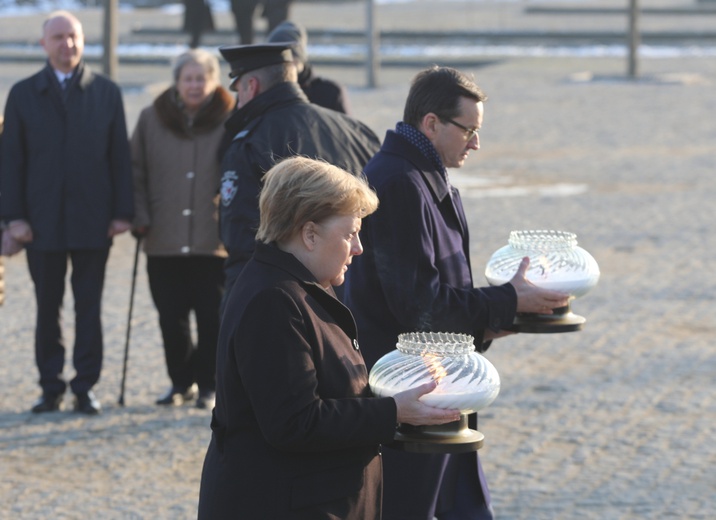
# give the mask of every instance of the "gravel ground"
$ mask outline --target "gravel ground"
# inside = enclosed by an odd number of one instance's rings
[[[716,403],[713,311],[716,288],[713,266],[716,135],[716,64],[712,58],[642,59],[640,80],[626,80],[624,59],[504,58],[485,66],[468,67],[488,94],[481,150],[451,177],[461,188],[471,226],[472,260],[476,282],[484,285],[483,266],[513,229],[561,229],[577,233],[580,244],[596,258],[603,274],[597,288],[572,306],[589,320],[582,332],[558,335],[522,335],[500,340],[486,354],[500,372],[503,390],[493,405],[481,415],[480,427],[487,439],[481,453],[499,519],[708,519],[716,517]],[[34,299],[23,253],[5,261],[6,302],[0,309],[0,344],[2,348],[0,406],[0,519],[181,519],[195,517],[201,466],[210,434],[208,413],[188,406],[162,410],[152,403],[168,386],[156,316],[148,291],[142,256],[137,283],[125,408],[117,405],[124,348],[134,241],[125,235],[116,241],[109,262],[103,309],[106,350],[103,377],[95,389],[105,408],[101,416],[89,418],[66,412],[36,416],[27,411],[38,393],[33,355]],[[365,89],[361,70],[325,67],[318,71],[348,84],[355,114],[381,135],[399,119],[413,68],[383,69],[378,89]],[[119,69],[130,127],[170,75],[166,67],[137,64]],[[9,85],[37,70],[38,64],[14,63],[0,67],[0,99],[5,99]],[[445,26],[460,19],[457,2],[447,12],[456,16],[443,20],[429,2],[417,1],[409,14]],[[307,25],[336,22],[325,7],[305,5],[295,15]],[[32,32],[39,26],[32,17],[0,18],[3,30]],[[490,23],[524,23],[516,7],[496,10]],[[72,345],[72,298],[67,294],[64,317],[67,344]],[[123,13],[123,28],[139,22],[131,13]],[[141,21],[159,19],[156,11],[146,11]]]

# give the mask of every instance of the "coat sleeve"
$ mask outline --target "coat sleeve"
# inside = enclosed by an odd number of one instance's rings
[[[7,221],[19,219],[27,219],[25,190],[26,160],[26,147],[23,137],[23,124],[18,104],[19,103],[17,87],[12,87],[6,103],[4,117],[4,129],[2,141],[2,151],[0,155],[0,219]]]
[[[278,288],[260,293],[248,306],[235,333],[232,346],[242,382],[264,438],[275,448],[290,451],[324,451],[389,442],[393,439],[396,417],[396,407],[393,398],[352,397],[358,383],[349,374],[356,374],[356,368],[339,352],[321,354],[320,349],[341,348],[334,344],[319,345],[322,336],[291,296]],[[318,395],[322,377],[333,377],[345,370],[345,388],[339,399]],[[271,316],[271,326],[266,326],[266,316]],[[350,341],[346,335],[345,339],[350,350]]]
[[[252,255],[255,248],[255,237],[259,223],[258,199],[263,175],[273,163],[263,161],[261,155],[250,142],[238,146],[232,144],[224,159],[222,165],[220,217],[220,237],[229,255],[226,268],[235,278]]]
[[[490,328],[496,330],[513,320],[516,301],[514,289],[510,286],[479,288],[458,286],[454,283],[446,283],[445,269],[461,270],[467,268],[461,245],[456,245],[449,255],[437,248],[434,242],[441,231],[439,225],[431,215],[431,208],[418,187],[405,176],[381,186],[379,194],[381,205],[377,212],[371,215],[370,235],[378,279],[391,312],[404,330],[445,330],[473,334],[477,339],[482,337],[481,331]],[[436,250],[446,257],[436,259]]]
[[[132,176],[129,142],[121,93],[116,85],[112,84],[114,91],[113,116],[109,139],[110,139],[109,158],[113,203],[112,218],[131,221],[134,215]]]
[[[133,184],[134,202],[135,210],[134,227],[151,226],[151,218],[149,210],[148,197],[148,191],[149,187],[146,154],[147,140],[146,128],[148,115],[146,109],[140,115],[138,122],[133,132],[130,143]]]

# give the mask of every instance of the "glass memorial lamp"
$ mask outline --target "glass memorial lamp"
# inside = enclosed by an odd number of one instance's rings
[[[406,451],[422,453],[459,453],[475,451],[483,445],[484,436],[481,432],[469,428],[467,416],[489,406],[499,394],[500,380],[496,369],[485,357],[474,350],[473,337],[461,333],[402,333],[398,339],[397,348],[379,359],[370,372],[369,381],[373,394],[379,397],[393,396],[398,393],[435,380],[439,385],[432,391],[419,399],[427,405],[445,409],[460,409],[461,417],[458,421],[436,426],[418,426],[402,424],[398,426],[392,447]]]
[[[501,285],[510,281],[517,271],[523,257],[529,257],[530,264],[525,277],[538,287],[569,293],[571,300],[582,296],[591,290],[598,282],[600,273],[596,260],[586,251],[577,245],[576,235],[569,232],[549,230],[511,231],[507,245],[497,250],[488,261],[485,274],[490,285]],[[511,327],[505,328],[514,332],[545,333],[565,332],[581,330],[586,319],[571,312],[571,301],[567,306],[553,310],[553,314],[518,313]]]

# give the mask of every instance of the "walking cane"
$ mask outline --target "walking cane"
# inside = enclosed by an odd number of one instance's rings
[[[124,398],[129,349],[131,326],[135,290],[137,274],[138,262],[140,250],[141,237],[137,237],[136,241],[136,245],[132,275],[127,325],[122,375],[120,393],[118,400],[118,403],[121,407],[125,405]]]

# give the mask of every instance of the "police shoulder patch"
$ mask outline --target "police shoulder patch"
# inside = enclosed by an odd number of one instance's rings
[[[237,192],[237,184],[238,178],[236,171],[228,170],[223,173],[221,181],[221,186],[220,190],[222,205],[225,206],[229,206]]]

